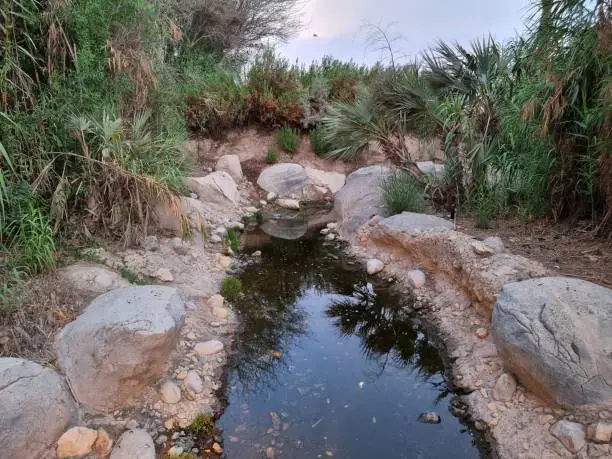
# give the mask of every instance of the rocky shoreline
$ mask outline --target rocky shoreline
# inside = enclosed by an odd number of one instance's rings
[[[193,233],[191,240],[178,237],[184,223],[175,213],[160,204],[158,211],[161,227],[171,233],[166,237],[148,236],[139,247],[112,251],[93,249],[86,254],[90,260],[61,269],[59,275],[92,301],[79,318],[67,325],[56,337],[57,369],[51,369],[23,359],[0,358],[0,444],[6,457],[36,458],[75,457],[147,458],[188,453],[210,458],[223,454],[222,440],[213,435],[204,447],[198,443],[198,432],[211,429],[214,418],[222,410],[219,391],[238,319],[218,291],[223,277],[236,273],[241,266],[224,240],[230,230],[241,232],[267,212],[267,229],[297,238],[314,229],[325,227],[321,233],[327,243],[341,238],[349,243],[347,252],[361,260],[369,275],[393,278],[400,289],[418,298],[415,308],[435,327],[448,353],[454,385],[467,394],[461,397],[468,409],[462,413],[491,441],[495,456],[506,459],[612,457],[612,412],[611,363],[612,291],[584,281],[554,277],[539,263],[507,253],[502,241],[494,237],[481,242],[455,230],[453,223],[431,215],[405,213],[385,219],[379,180],[388,169],[384,166],[365,166],[347,177],[293,164],[279,164],[265,169],[258,181],[261,192],[243,178],[238,157],[221,157],[214,172],[185,181],[193,193],[181,201]],[[304,203],[312,201],[334,202],[334,212],[294,223]],[[292,226],[283,227],[283,212],[289,212]]]

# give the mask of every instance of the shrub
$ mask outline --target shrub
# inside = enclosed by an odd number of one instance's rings
[[[395,171],[390,173],[382,182],[381,187],[383,191],[385,202],[388,209],[393,215],[406,211],[417,212],[423,210],[424,200],[424,187],[411,173],[404,171]]]
[[[225,298],[231,301],[235,299],[242,293],[243,285],[241,280],[237,278],[233,277],[228,277],[222,280],[220,291],[221,295]]]
[[[215,420],[214,415],[201,413],[196,416],[196,417],[191,424],[184,429],[199,436],[206,436],[211,434],[214,428],[215,424]]]
[[[240,248],[240,239],[239,235],[236,230],[232,229],[228,229],[227,232],[227,236],[225,237],[225,241],[228,247],[235,253],[239,252]]]
[[[294,153],[297,149],[300,140],[299,135],[297,129],[291,127],[286,124],[279,131],[278,140],[279,138],[279,144],[282,149],[290,153]]]
[[[320,156],[324,156],[328,154],[331,150],[331,146],[326,138],[322,129],[323,128],[317,127],[311,131],[309,135],[311,144],[313,149],[316,154]]]
[[[273,164],[277,162],[279,154],[278,153],[273,147],[269,147],[266,158],[266,163],[269,164]]]

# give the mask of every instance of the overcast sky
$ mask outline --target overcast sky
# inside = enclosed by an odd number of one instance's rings
[[[381,57],[380,53],[366,46],[365,24],[372,23],[386,28],[390,25],[391,35],[400,35],[404,38],[395,45],[404,55],[415,56],[422,50],[439,39],[467,44],[474,39],[490,33],[501,41],[512,38],[523,29],[523,24],[530,11],[530,0],[305,0],[302,15],[305,26],[297,38],[280,48],[281,53],[291,60],[307,63],[328,54],[343,59],[352,59],[359,63],[373,63]]]

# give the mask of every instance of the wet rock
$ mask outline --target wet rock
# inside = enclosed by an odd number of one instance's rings
[[[276,201],[278,202],[277,203],[280,207],[291,210],[299,210],[300,208],[300,204],[298,200],[292,199],[280,199]]]
[[[384,264],[382,261],[375,259],[369,259],[367,262],[367,267],[366,265],[367,273],[370,275],[374,275],[380,273],[384,268]]]
[[[417,419],[419,422],[433,424],[439,424],[441,421],[441,417],[435,412],[424,412],[419,415]]]
[[[493,389],[492,393],[493,399],[500,401],[511,401],[514,394],[516,390],[517,385],[516,381],[512,375],[505,373],[503,373],[497,380]]]
[[[77,413],[77,407],[63,378],[52,369],[43,367],[33,362],[21,359],[4,357],[0,359],[0,456],[8,458],[37,459],[43,456],[43,452],[52,447]]]
[[[145,430],[139,429],[133,429],[125,432],[119,439],[116,445],[111,452],[110,459],[156,459],[154,442],[150,435]]]
[[[203,383],[201,378],[196,371],[191,370],[190,372],[189,370],[186,377],[183,381],[184,387],[187,392],[192,395],[201,393],[203,390]]]
[[[56,452],[58,458],[66,458],[78,456],[83,456],[88,454],[92,451],[94,443],[98,436],[98,431],[84,427],[73,427],[64,433],[58,440]]]
[[[174,382],[170,381],[166,381],[161,385],[160,391],[161,399],[166,403],[171,404],[175,404],[179,402],[181,398],[181,393],[180,389]]]
[[[101,294],[114,289],[131,286],[129,282],[118,274],[110,270],[103,266],[84,262],[80,262],[61,269],[57,271],[60,277],[68,281],[76,290],[92,294]]]
[[[175,288],[155,286],[142,286],[114,290],[95,299],[78,319],[67,325],[59,334],[56,341],[59,365],[64,372],[78,401],[104,411],[114,409],[146,388],[150,380],[165,374],[165,363],[175,345],[185,314],[184,302]]]
[[[235,182],[241,181],[243,177],[243,173],[240,161],[239,156],[235,155],[224,155],[218,159],[215,168],[216,171],[223,171],[228,173],[232,177]]]
[[[426,277],[424,273],[420,270],[410,270],[406,275],[408,281],[413,288],[417,289],[421,288],[425,285],[426,281]]]
[[[495,254],[495,249],[486,244],[485,243],[476,241],[477,242],[473,242],[471,246],[474,253],[480,256],[490,256],[494,254]]]
[[[582,449],[586,444],[584,425],[573,422],[563,420],[556,423],[551,427],[550,432],[556,438],[572,453],[576,453]]]
[[[308,177],[304,168],[298,164],[284,163],[280,163],[269,167],[263,170],[256,183],[263,189],[269,193],[273,193],[278,196],[285,197],[295,193],[300,193],[307,184]],[[269,194],[267,201],[271,201]]]
[[[172,239],[172,247],[175,252],[179,255],[186,255],[189,253],[190,247],[189,243],[181,238],[177,237]]]
[[[201,201],[210,202],[221,205],[228,205],[235,206],[239,201],[240,196],[235,182],[231,175],[224,171],[216,171],[204,177],[192,177],[184,180],[187,187],[197,193]]]
[[[382,179],[387,175],[389,169],[383,166],[370,166],[356,170],[346,178],[346,184],[337,192],[334,207],[334,211],[342,230],[342,235],[349,238],[353,237],[361,226],[374,216],[386,213],[382,189],[380,187]]]
[[[540,397],[564,406],[573,406],[589,404],[612,404],[612,392],[607,382],[612,379],[612,360],[609,355],[612,344],[612,290],[582,280],[559,277],[550,277],[506,284],[503,288],[493,312],[492,332],[499,353],[508,369],[513,372],[526,387]]]
[[[223,342],[216,340],[211,340],[199,343],[194,347],[194,351],[201,357],[213,355],[223,351],[224,347]]]
[[[103,429],[99,429],[97,433],[97,438],[93,445],[92,451],[96,456],[101,457],[105,457],[109,455],[112,449],[113,441],[109,434]]]
[[[596,422],[598,423],[590,424],[587,428],[587,436],[588,440],[597,443],[608,443],[612,442],[612,423],[600,422]]]

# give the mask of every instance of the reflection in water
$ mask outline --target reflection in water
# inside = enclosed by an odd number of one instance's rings
[[[316,243],[305,241],[290,242],[275,240],[264,251],[263,263],[248,268],[242,277],[246,295],[234,305],[241,316],[243,326],[238,333],[229,375],[228,408],[219,423],[225,433],[225,452],[229,458],[254,458],[273,453],[275,457],[297,458],[334,456],[346,458],[395,457],[405,458],[480,457],[471,436],[456,418],[442,412],[443,423],[435,427],[418,423],[416,419],[422,411],[446,410],[450,401],[440,356],[418,321],[401,307],[399,298],[391,294],[385,285],[378,285],[367,279],[360,267],[343,262]]]

